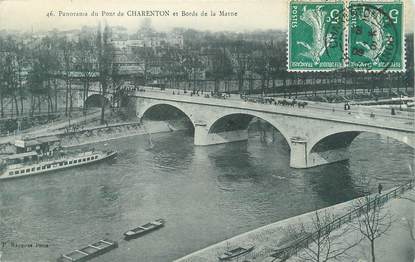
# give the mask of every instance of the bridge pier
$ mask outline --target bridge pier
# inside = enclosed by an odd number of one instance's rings
[[[415,148],[415,137],[413,129],[413,120],[405,117],[397,118],[382,115],[382,110],[373,118],[368,114],[372,109],[359,108],[359,113],[347,114],[341,110],[332,111],[332,105],[326,105],[328,110],[324,111],[324,103],[318,107],[309,107],[307,111],[296,108],[278,107],[265,104],[251,104],[244,101],[211,99],[200,97],[191,97],[183,95],[176,95],[172,96],[170,92],[157,92],[148,91],[144,92],[136,92],[134,96],[136,100],[136,116],[141,119],[145,112],[154,106],[171,106],[184,113],[194,125],[194,145],[211,145],[248,140],[248,134],[246,128],[254,117],[261,119],[279,130],[290,146],[290,166],[294,168],[308,168],[349,159],[350,154],[348,150],[350,144],[357,135],[363,132],[375,133],[395,139]]]
[[[197,145],[202,146],[220,144],[240,141],[244,141],[248,139],[248,130],[239,130],[231,131],[216,133],[209,133],[205,125],[201,125],[195,124],[194,139],[194,144]]]
[[[299,137],[293,137],[292,139],[291,137],[290,163],[290,167],[297,168],[306,168],[308,167],[307,150],[307,142],[306,140]]]
[[[293,137],[291,140],[290,165],[290,167],[297,168],[309,168],[341,161],[348,160],[350,157],[349,147],[343,147],[324,151],[320,152],[312,152],[308,153],[307,140],[302,138],[297,137]]]

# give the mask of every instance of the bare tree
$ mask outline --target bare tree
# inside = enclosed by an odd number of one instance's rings
[[[225,79],[232,75],[233,71],[232,64],[230,58],[227,54],[227,48],[222,41],[218,41],[214,43],[215,48],[212,49],[212,54],[214,54],[208,58],[212,60],[211,61],[212,67],[210,71],[208,71],[209,75],[213,78],[214,82],[214,93],[218,95],[219,91],[220,81]]]
[[[81,34],[79,38],[79,42],[77,44],[78,48],[77,57],[77,65],[82,75],[83,89],[83,113],[86,114],[86,100],[88,96],[90,84],[93,78],[97,75],[96,70],[96,55],[93,40],[90,36],[85,34]]]
[[[232,63],[236,72],[236,74],[238,82],[238,91],[240,94],[243,93],[243,89],[246,71],[247,71],[248,64],[250,51],[250,47],[249,43],[243,40],[238,40],[234,45],[233,47],[233,51],[234,55],[233,56]]]
[[[6,64],[5,58],[7,54],[6,47],[4,39],[0,36],[0,84],[0,116],[4,118],[4,101],[6,85],[6,76],[5,72]]]
[[[10,96],[12,100],[11,102],[12,108],[14,107],[16,111],[16,116],[20,115],[19,114],[19,110],[17,98],[17,80],[16,61],[14,52],[10,51],[6,57],[5,78],[6,88],[5,93],[6,91],[6,96]],[[13,114],[13,109],[12,112]]]
[[[40,104],[40,98],[43,93],[43,79],[42,75],[43,71],[41,67],[40,63],[37,59],[33,59],[33,64],[28,76],[28,81],[29,91],[31,95],[31,102],[30,115],[33,115],[36,107],[36,101],[35,99],[37,96],[38,100],[38,104]]]
[[[56,60],[53,55],[50,48],[50,43],[49,39],[44,39],[41,45],[36,49],[32,51],[32,64],[31,69],[28,76],[28,91],[31,97],[31,103],[30,114],[33,115],[36,108],[37,108],[40,114],[42,106],[42,101],[46,99],[48,107],[48,113],[51,111],[52,107],[51,91],[50,80],[53,73],[57,66]],[[37,97],[37,102],[35,101]]]
[[[120,64],[113,63],[111,70],[111,75],[113,91],[113,98],[112,105],[114,109],[116,105],[118,102],[118,107],[121,107],[122,98],[125,96],[128,96],[128,91],[123,88],[125,81],[120,69]],[[114,52],[112,59],[112,61],[115,61],[115,54]]]
[[[20,99],[20,109],[22,115],[24,111],[24,100],[26,99],[25,88],[23,78],[23,67],[26,57],[26,51],[22,43],[17,43],[15,44],[16,60],[17,78],[18,88],[18,92]]]
[[[49,37],[43,38],[41,43],[37,51],[33,55],[34,59],[40,63],[37,65],[41,67],[40,72],[41,81],[43,86],[42,96],[44,96],[47,102],[48,108],[48,114],[53,111],[54,108],[52,98],[52,86],[51,84],[52,80],[56,83],[56,74],[60,64],[57,59],[58,55],[58,48],[57,44],[62,44],[60,43],[56,43],[57,37],[53,35],[53,38]],[[54,96],[55,94],[55,112],[57,109],[57,88],[55,84]],[[38,98],[39,108],[40,113],[40,95]],[[67,63],[61,63],[65,65]]]
[[[65,94],[65,116],[71,116],[72,108],[72,80],[71,71],[73,70],[74,48],[73,43],[67,39],[66,35],[65,37],[60,38],[59,41],[61,53],[61,61],[62,59],[61,65],[63,70],[66,87]]]
[[[405,225],[408,230],[410,237],[413,243],[413,246],[415,246],[415,227],[414,218],[410,218],[404,217],[405,223]]]
[[[326,211],[315,211],[310,223],[300,223],[294,226],[288,228],[287,233],[294,241],[290,241],[291,244],[294,244],[305,237],[309,237],[310,240],[297,255],[302,261],[324,262],[347,256],[347,251],[356,246],[362,240],[360,239],[349,241],[340,237],[352,230],[352,227],[348,224],[342,226],[338,223],[332,223],[336,220],[334,216]]]
[[[101,33],[101,27],[98,28],[97,40],[98,62],[99,74],[99,78],[101,85],[101,99],[102,97],[101,106],[101,124],[105,124],[105,109],[106,105],[105,101],[105,97],[107,93],[107,89],[109,84],[112,71],[112,59],[113,61],[112,48],[110,42],[111,33],[109,28],[107,24],[104,28],[104,32]]]
[[[408,216],[403,217],[404,225],[404,226],[408,231],[410,237],[413,243],[413,246],[415,246],[415,218],[413,214],[412,215],[411,217],[406,217]],[[414,206],[415,204],[415,197],[411,195],[407,196],[401,196],[400,198],[411,202]],[[415,253],[415,250],[414,251]]]
[[[192,79],[193,77],[193,91],[195,94],[196,90],[196,74],[198,71],[198,69],[202,68],[202,62],[199,56],[195,54],[190,53],[185,56],[184,56],[182,62],[181,60],[181,64],[186,72],[188,84],[188,88],[190,91]]]
[[[161,65],[163,71],[166,72],[169,83],[170,88],[173,88],[177,86],[177,79],[179,74],[180,76],[181,67],[181,63],[182,50],[173,47],[169,47],[168,51],[164,53],[163,52],[161,59],[164,61]]]
[[[354,203],[354,207],[358,208],[360,215],[356,220],[355,226],[360,232],[370,243],[370,247],[371,261],[376,262],[375,247],[376,240],[387,233],[390,228],[392,224],[392,216],[383,206],[380,202],[380,198],[376,195],[374,199],[369,196],[357,199]]]
[[[12,107],[12,115],[15,108],[16,112],[16,115],[19,116],[19,111],[18,98],[19,94],[18,90],[19,84],[19,76],[17,54],[17,45],[15,40],[12,36],[8,36],[4,44],[4,48],[5,52],[3,53],[5,61],[3,69],[4,70],[3,74],[3,78],[5,86],[4,94],[6,98],[8,95],[12,101],[10,103]]]

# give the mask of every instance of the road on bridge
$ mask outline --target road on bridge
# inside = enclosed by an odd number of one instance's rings
[[[188,93],[183,93],[183,91],[170,89],[164,90],[148,87],[140,89],[145,91],[135,91],[133,95],[137,97],[150,98],[178,102],[199,104],[232,108],[236,108],[249,110],[289,115],[312,118],[363,125],[397,130],[415,133],[414,124],[414,112],[409,112],[397,111],[397,115],[392,115],[389,109],[381,108],[377,108],[355,105],[349,110],[344,110],[344,104],[335,103],[313,102],[307,101],[308,104],[303,108],[296,106],[278,105],[267,103],[262,103],[242,100],[238,94],[231,94],[229,98],[204,97],[204,94],[196,95]]]

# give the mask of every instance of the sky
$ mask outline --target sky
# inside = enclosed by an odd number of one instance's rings
[[[119,25],[126,27],[131,32],[136,31],[144,18],[136,16],[127,16],[127,11],[132,10],[169,10],[169,17],[151,17],[152,25],[156,30],[165,31],[177,27],[193,28],[199,30],[224,31],[247,31],[259,29],[265,30],[274,29],[287,30],[288,18],[288,0],[117,0],[0,0],[0,29],[31,31],[44,31],[56,28],[61,30],[78,29],[85,25],[93,26],[101,22],[114,26]],[[405,0],[405,32],[413,32],[414,24],[414,0]],[[59,16],[59,11],[66,12],[87,12],[89,17],[71,16]],[[219,17],[219,11],[237,12],[237,16]],[[103,16],[101,11],[118,13],[123,12],[125,16]],[[199,16],[182,16],[180,11],[197,12]],[[98,11],[99,17],[90,17],[91,11]],[[209,15],[204,17],[200,16],[202,11],[206,11]],[[179,17],[172,16],[175,11],[179,12]],[[210,16],[212,10],[217,16]],[[54,16],[46,16],[52,11]]]

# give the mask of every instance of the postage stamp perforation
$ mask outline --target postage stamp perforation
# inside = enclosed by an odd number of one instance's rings
[[[403,0],[335,0],[331,1],[291,0],[289,11],[289,26],[287,34],[287,70],[291,72],[324,72],[347,68],[368,73],[385,72],[404,72],[406,60],[406,46],[404,32],[404,11]]]
[[[289,53],[290,47],[289,48],[290,44],[289,30],[287,30],[286,33],[286,63],[287,71],[291,71],[289,69],[289,63],[290,51]],[[290,11],[288,7],[288,9],[288,18]]]
[[[290,1],[289,16],[288,45],[287,70],[291,72],[327,72],[337,68],[344,67],[343,50],[343,21],[339,18],[343,11],[343,2],[337,0],[333,1]],[[333,20],[329,25],[324,23],[325,19]],[[305,40],[301,39],[300,34],[309,38]],[[301,56],[309,59],[307,60],[301,60]],[[312,9],[307,9],[310,4]],[[298,49],[292,49],[294,45]],[[297,57],[293,61],[291,57]]]
[[[405,72],[405,57],[404,18],[404,11],[403,2],[399,1],[373,1],[351,0],[349,5],[350,19],[348,46],[348,65],[356,71],[369,73],[384,72]],[[392,16],[393,13],[398,13],[400,16]]]

